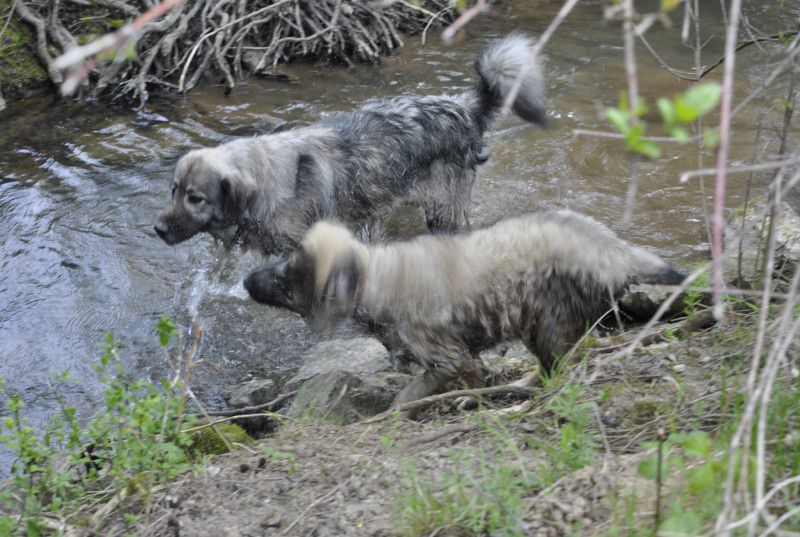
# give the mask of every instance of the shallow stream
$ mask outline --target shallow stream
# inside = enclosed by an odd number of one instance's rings
[[[489,38],[517,29],[540,34],[557,12],[559,2],[505,2],[474,21],[452,46],[444,47],[432,32],[425,47],[419,37],[409,38],[400,54],[376,67],[341,68],[302,64],[283,68],[292,81],[251,80],[226,97],[222,87],[209,84],[182,100],[152,102],[145,111],[98,104],[60,104],[45,96],[14,105],[0,119],[0,372],[11,389],[21,394],[33,425],[41,424],[58,406],[51,384],[53,373],[68,369],[76,381],[59,391],[86,416],[100,399],[93,367],[98,355],[98,343],[109,330],[126,343],[126,367],[154,379],[165,372],[153,324],[161,314],[169,314],[185,329],[195,311],[204,330],[203,361],[192,374],[197,393],[212,407],[223,403],[223,392],[250,375],[282,375],[298,366],[298,355],[317,340],[297,317],[245,301],[239,280],[258,258],[236,253],[228,261],[208,237],[196,238],[172,248],[154,235],[153,222],[168,198],[171,170],[177,158],[189,148],[218,144],[234,137],[306,124],[333,112],[351,109],[371,99],[410,91],[425,94],[462,91],[474,84],[473,56]],[[629,160],[618,140],[573,136],[573,129],[608,129],[600,111],[615,102],[624,82],[619,23],[603,23],[601,4],[582,4],[556,34],[546,48],[551,127],[546,132],[515,119],[503,120],[487,136],[492,158],[484,168],[474,201],[473,223],[491,222],[505,215],[539,208],[570,207],[598,218],[629,239],[649,247],[684,269],[705,256],[706,234],[698,180],[680,185],[680,172],[713,162],[709,153],[699,164],[696,146],[665,145],[665,157],[638,166],[641,177],[632,225],[623,226],[621,219],[629,176]],[[734,119],[733,162],[752,160],[757,117],[763,112],[766,124],[778,126],[783,112],[771,101],[762,99]],[[692,51],[680,44],[680,16],[674,15],[676,27],[652,29],[647,36],[664,61],[683,70],[693,66]],[[645,97],[677,93],[689,86],[668,73],[640,46],[640,81]],[[752,47],[739,55],[737,100],[758,86],[767,69],[764,53]],[[749,7],[750,20],[770,32],[793,27],[774,2],[762,2],[764,7]],[[704,14],[705,36],[715,35],[702,53],[709,64],[722,53],[720,14],[715,11]],[[744,195],[744,175],[730,181],[730,206]],[[760,134],[774,150],[780,127],[770,127]],[[9,456],[0,452],[0,474],[8,470]],[[700,2],[709,10],[716,10],[717,2]],[[217,279],[217,265],[227,267]]]

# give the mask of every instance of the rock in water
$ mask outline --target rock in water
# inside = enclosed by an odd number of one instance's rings
[[[729,221],[729,225],[725,232],[726,242],[726,249],[729,253],[725,258],[723,267],[726,280],[736,286],[746,288],[759,287],[762,281],[768,231],[770,227],[770,216],[763,222],[754,217],[763,209],[759,206],[749,208],[744,223],[744,231],[738,239],[742,229],[742,209],[736,211]],[[776,257],[773,275],[777,279],[789,279],[800,262],[800,216],[788,203],[782,203],[778,208],[772,227],[775,233]],[[741,265],[739,261],[739,251],[741,247]]]
[[[265,379],[253,379],[242,384],[237,388],[230,397],[228,403],[233,408],[244,408],[264,404],[274,400],[279,394],[275,382],[271,379],[263,378]]]
[[[365,374],[355,374],[349,371],[337,370],[320,374],[305,382],[299,390],[288,410],[288,416],[297,419],[324,420],[339,424],[352,423],[387,410],[397,393],[412,380],[412,376],[399,373],[388,372]]]
[[[308,349],[301,358],[303,365],[295,376],[286,383],[283,392],[292,391],[299,388],[303,383],[316,376],[334,371],[344,371],[356,375],[363,374],[367,375],[389,370],[391,366],[387,349],[376,338],[362,337],[358,337],[350,339],[339,339],[321,342]]]

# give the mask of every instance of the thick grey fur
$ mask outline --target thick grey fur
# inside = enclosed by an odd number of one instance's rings
[[[236,140],[217,147],[192,151],[181,158],[175,170],[171,201],[155,224],[156,233],[169,244],[179,243],[201,232],[208,232],[230,246],[238,241],[269,254],[285,252],[294,247],[313,223],[324,218],[336,218],[354,230],[367,227],[372,219],[400,200],[419,202],[423,208],[430,230],[456,230],[465,223],[476,178],[476,167],[489,157],[483,141],[484,132],[502,106],[517,76],[523,77],[521,87],[513,102],[513,111],[527,120],[544,123],[543,79],[531,37],[514,34],[490,43],[475,61],[479,79],[474,89],[456,96],[425,96],[405,95],[377,101],[351,112],[334,115],[309,126],[273,134]]]
[[[601,317],[632,283],[678,284],[684,277],[656,255],[623,240],[603,224],[585,216],[565,210],[539,212],[508,219],[486,228],[460,234],[418,237],[410,241],[367,246],[342,225],[321,221],[311,228],[297,251],[255,270],[245,281],[246,290],[259,302],[290,308],[317,325],[329,325],[357,312],[394,329],[425,372],[397,396],[396,405],[441,391],[458,378],[477,384],[483,379],[478,353],[503,342],[520,339],[539,360],[546,373],[551,371],[557,358],[569,349],[592,323]]]

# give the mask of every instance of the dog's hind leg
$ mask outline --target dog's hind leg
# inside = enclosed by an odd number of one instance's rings
[[[416,358],[426,369],[425,373],[413,381],[396,396],[393,407],[444,391],[461,378],[468,386],[481,385],[485,380],[485,373],[481,360],[458,340],[447,333],[422,329],[401,332],[401,338],[406,342]],[[421,407],[414,410],[412,414],[421,411]]]
[[[476,172],[451,162],[437,161],[430,166],[430,179],[425,186],[417,191],[417,197],[423,205],[429,230],[436,232],[451,232],[456,231],[468,225],[469,220],[468,216],[472,193],[476,177]]]
[[[421,376],[417,377],[396,395],[392,407],[397,407],[403,404],[418,400],[444,391],[454,379],[452,376],[447,373],[435,369],[424,372]]]

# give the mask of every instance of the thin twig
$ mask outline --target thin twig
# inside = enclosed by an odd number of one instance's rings
[[[234,25],[261,14],[265,12],[273,10],[280,6],[289,2],[291,0],[280,0],[275,3],[256,10],[227,23],[213,31],[205,33],[194,45],[184,63],[179,80],[178,87],[178,91],[181,92],[185,89],[185,78],[189,68],[196,53],[204,41],[208,38]]]
[[[620,133],[583,129],[573,129],[571,132],[573,136],[585,136],[601,138],[618,139],[625,139],[625,135]],[[686,143],[698,139],[702,139],[702,135],[697,135],[685,140],[679,140],[673,137],[661,136],[644,136],[639,139],[643,140],[656,142],[673,143]]]
[[[442,40],[446,43],[450,43],[455,35],[459,31],[470,21],[479,14],[487,10],[488,8],[486,0],[478,0],[476,4],[466,10],[447,28],[442,32]]]
[[[733,97],[733,87],[736,52],[736,45],[740,14],[741,0],[731,0],[726,36],[725,55],[725,69],[723,77],[719,133],[719,147],[717,157],[713,216],[712,221],[712,277],[714,314],[717,319],[721,318],[723,313],[722,290],[723,285],[722,262],[725,196],[727,163],[730,141],[731,110]]]
[[[407,450],[417,446],[436,441],[441,438],[452,434],[472,432],[480,427],[475,424],[457,424],[442,428],[414,439],[404,444],[403,449]]]
[[[424,407],[434,403],[443,401],[463,396],[481,397],[490,395],[507,394],[511,394],[525,396],[529,396],[536,392],[534,389],[513,383],[485,388],[456,390],[426,397],[417,400],[404,403],[387,411],[372,417],[360,423],[368,424],[378,422],[386,419],[399,413]]]
[[[180,433],[189,433],[205,429],[219,424],[242,419],[258,417],[269,417],[279,419],[287,419],[287,417],[278,414],[267,412],[258,413],[244,414],[220,418],[201,425],[181,430]]]
[[[545,31],[537,40],[534,46],[533,54],[537,55],[541,52],[556,30],[561,24],[577,3],[579,0],[568,0],[559,11],[556,16]],[[504,116],[510,110],[515,100],[520,89],[527,70],[531,66],[523,65],[505,99],[501,112]]]
[[[800,163],[800,156],[789,159],[774,161],[768,161],[749,165],[739,166],[735,168],[728,168],[725,173],[739,173],[768,170],[778,168],[790,167]],[[690,179],[694,177],[715,175],[717,172],[717,168],[707,168],[703,169],[695,170],[685,172],[679,176],[679,183],[685,183]]]
[[[243,413],[250,413],[265,410],[274,410],[283,402],[297,394],[299,390],[294,390],[279,395],[272,401],[258,405],[232,409],[212,411],[207,414],[210,416],[217,416],[230,417],[239,415]]]

